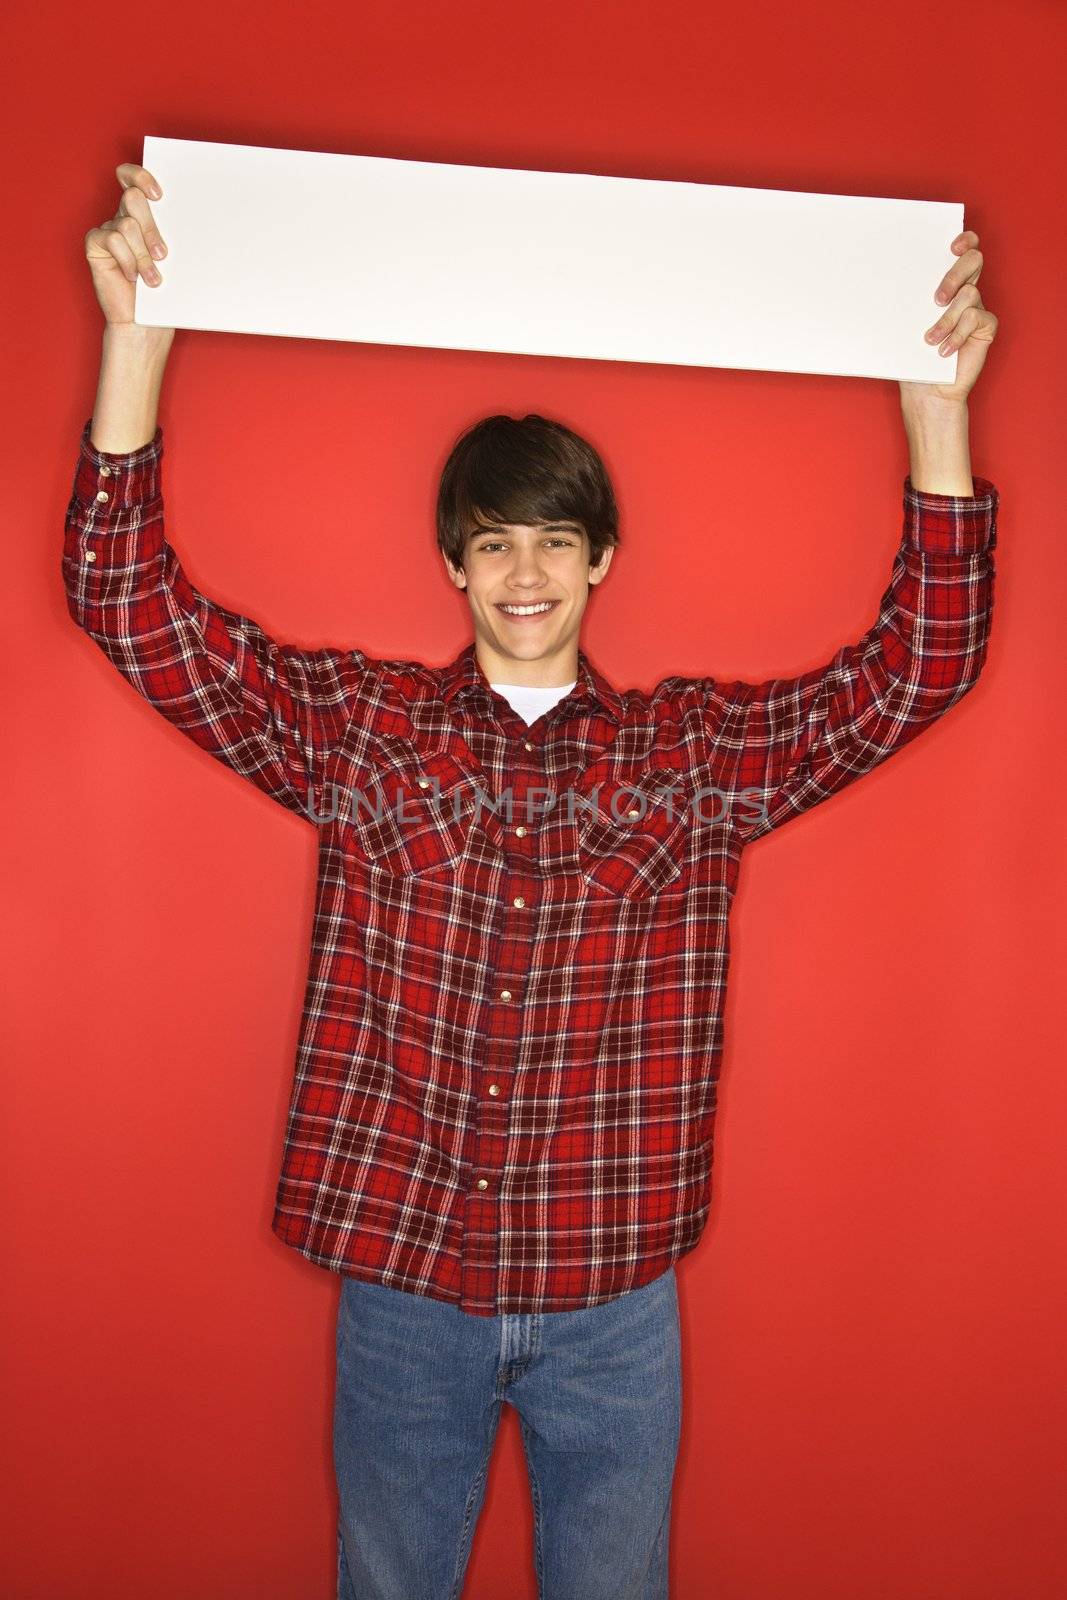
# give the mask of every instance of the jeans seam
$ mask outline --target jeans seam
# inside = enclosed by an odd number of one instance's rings
[[[481,1484],[485,1478],[499,1419],[499,1402],[496,1402],[494,1419],[489,1428],[482,1459],[476,1472],[467,1500],[457,1555],[452,1587],[447,1600],[457,1600],[462,1587],[468,1553],[468,1532],[470,1528],[474,1504]]]
[[[530,1484],[534,1515],[534,1543],[535,1571],[539,1600],[544,1595],[544,1572],[542,1534],[542,1501],[540,1487],[535,1468],[529,1443],[530,1431],[525,1416],[518,1412]]]
[[[653,1547],[650,1563],[650,1568],[662,1563],[664,1576],[663,1597],[669,1597],[669,1540],[668,1528],[672,1507],[673,1485],[668,1494],[667,1501]]]

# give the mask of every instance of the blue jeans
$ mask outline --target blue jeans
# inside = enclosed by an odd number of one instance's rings
[[[562,1312],[473,1316],[446,1302],[343,1275],[338,1312],[333,1451],[339,1499],[337,1600],[459,1600],[501,1408],[506,1401],[519,1413],[534,1510],[536,1570],[540,1600],[667,1600],[670,1503],[681,1418],[680,1337],[674,1267],[648,1283],[594,1307]]]

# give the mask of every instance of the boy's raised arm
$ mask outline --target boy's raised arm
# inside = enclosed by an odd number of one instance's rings
[[[118,218],[86,235],[86,250],[106,322],[95,412],[83,428],[66,517],[62,568],[69,613],[141,695],[193,740],[291,810],[323,809],[320,791],[327,756],[367,693],[370,668],[362,652],[329,648],[311,651],[277,643],[253,620],[213,601],[193,587],[165,534],[161,478],[164,435],[157,421],[159,395],[174,330],[138,327],[133,321],[134,285],[139,271],[150,282],[151,244],[159,241],[145,198],[155,180],[142,168],[126,163],[117,170],[125,190]]]

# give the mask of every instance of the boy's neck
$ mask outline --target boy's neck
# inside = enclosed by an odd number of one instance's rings
[[[475,646],[476,658],[488,682],[505,684],[516,687],[541,688],[567,687],[578,680],[578,651],[576,646],[547,656],[527,661],[503,655],[484,646],[478,641]]]

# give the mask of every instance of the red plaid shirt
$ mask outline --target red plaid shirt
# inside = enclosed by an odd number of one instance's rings
[[[62,567],[70,613],[134,687],[192,740],[319,829],[319,868],[308,977],[273,1227],[281,1239],[321,1266],[452,1303],[474,1315],[570,1310],[605,1302],[658,1276],[699,1241],[710,1206],[712,1139],[728,959],[728,917],[743,846],[842,789],[921,733],[975,684],[985,656],[992,608],[998,491],[976,476],[974,499],[917,492],[905,479],[903,538],[873,627],[819,670],[760,683],[667,677],[650,692],[615,690],[580,651],[576,687],[530,727],[488,683],[470,644],[446,667],[375,659],[356,649],[303,649],[273,641],[258,624],[197,592],[165,537],[161,482],[162,434],[126,455],[96,451],[85,423],[67,517]]]

